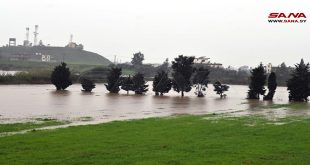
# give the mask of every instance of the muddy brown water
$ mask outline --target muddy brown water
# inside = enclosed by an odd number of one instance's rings
[[[117,120],[137,119],[151,117],[158,117],[185,114],[197,114],[228,113],[234,115],[244,115],[261,114],[267,117],[281,117],[294,114],[303,115],[309,115],[310,111],[308,108],[296,110],[284,108],[276,109],[271,109],[261,108],[261,106],[266,106],[276,104],[288,104],[288,94],[285,87],[278,87],[275,97],[273,102],[246,100],[245,98],[248,87],[240,85],[230,85],[230,88],[225,99],[220,99],[213,90],[213,86],[209,85],[206,96],[203,98],[196,97],[193,91],[186,93],[184,98],[181,98],[179,93],[172,91],[164,96],[155,96],[151,89],[145,95],[137,96],[132,92],[128,96],[124,90],[117,94],[109,94],[103,84],[98,84],[92,93],[83,93],[79,84],[74,84],[65,91],[55,91],[54,85],[0,85],[0,123],[22,122],[38,118],[50,118],[62,120],[68,120],[76,123],[88,121],[97,122],[105,122]]]

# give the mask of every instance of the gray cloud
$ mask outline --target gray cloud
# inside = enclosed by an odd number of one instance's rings
[[[146,62],[155,63],[162,63],[166,57],[171,59],[180,54],[211,57],[212,61],[220,62],[226,65],[240,66],[245,65],[255,66],[261,62],[277,65],[283,61],[290,65],[299,62],[300,58],[310,61],[310,49],[309,45],[310,31],[310,22],[303,24],[271,24],[267,22],[267,17],[270,12],[304,12],[309,17],[309,11],[310,1],[306,0],[296,1],[286,1],[226,0],[215,1],[199,0],[158,0],[154,1],[138,0],[127,1],[123,0],[91,0],[87,1],[77,0],[0,0],[0,13],[1,26],[0,33],[0,44],[5,45],[9,37],[16,37],[21,44],[24,39],[25,27],[29,26],[32,30],[35,24],[40,25],[39,36],[44,42],[53,45],[64,46],[69,40],[70,34],[74,34],[74,40],[79,43],[83,43],[86,49],[104,55],[112,60],[114,55],[118,55],[124,61],[129,61],[134,52],[141,51],[145,54]]]

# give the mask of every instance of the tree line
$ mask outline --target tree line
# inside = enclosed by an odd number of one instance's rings
[[[193,88],[195,89],[195,94],[199,97],[204,97],[206,94],[206,89],[210,81],[210,72],[209,68],[201,66],[196,66],[193,62],[196,57],[190,56],[186,56],[180,55],[172,61],[171,72],[173,73],[169,77],[168,63],[166,63],[166,68],[157,71],[153,79],[153,84],[152,84],[155,95],[163,95],[172,89],[181,94],[182,97]],[[136,94],[143,94],[148,91],[148,86],[143,73],[138,72],[132,76],[122,76],[122,67],[111,67],[108,72],[107,78],[107,82],[105,85],[106,89],[111,93],[118,93],[121,89],[127,91],[127,95],[131,90]],[[249,89],[247,93],[247,99],[260,99],[261,94],[264,100],[272,100],[278,85],[276,72],[272,72],[268,76],[262,64],[259,65],[259,66],[251,70]],[[300,63],[296,64],[287,83],[287,89],[289,92],[289,101],[308,101],[308,97],[310,94],[310,78],[309,63],[305,64],[303,58]],[[51,82],[55,85],[57,90],[63,90],[72,84],[70,77],[70,70],[63,62],[60,66],[56,66],[51,76]],[[215,81],[213,84],[215,92],[222,98],[226,96],[223,92],[228,91],[229,86],[221,83],[220,81]],[[86,91],[91,91],[96,86],[92,80],[85,78],[81,78],[82,88]],[[137,66],[142,64],[143,55],[139,54],[133,58]],[[268,92],[265,88],[266,83],[267,84]]]
[[[180,55],[172,61],[172,74],[171,79],[168,75],[168,71],[163,69],[162,69],[156,73],[153,79],[153,90],[155,93],[155,95],[163,95],[168,92],[172,89],[177,92],[183,97],[185,93],[191,91],[193,87],[195,90],[195,94],[199,97],[205,96],[207,87],[210,82],[209,77],[210,71],[205,67],[194,67],[194,62],[195,57],[191,56],[186,56]],[[108,72],[107,77],[107,83],[105,83],[106,89],[111,93],[118,93],[121,89],[127,92],[128,95],[131,90],[136,94],[143,94],[148,91],[148,86],[143,74],[139,72],[133,75],[125,76],[122,75],[122,68],[118,67],[111,67]],[[70,71],[65,62],[60,64],[60,65],[55,67],[53,73],[52,71],[51,80],[52,84],[54,84],[57,90],[63,90],[72,85],[72,81],[70,79]],[[87,78],[81,78],[81,84],[84,92],[91,92],[94,87],[95,89],[95,82]],[[214,85],[216,93],[220,95],[220,97],[225,97],[224,91],[228,91],[229,86],[222,84],[217,80],[213,85]]]
[[[209,78],[210,81],[215,81],[220,80],[224,83],[234,84],[245,85],[249,83],[249,79],[250,73],[248,69],[242,69],[242,67],[235,69],[230,66],[226,68],[220,67],[211,67],[207,65],[195,63],[193,66],[198,69],[201,66],[205,67],[210,71]],[[124,69],[142,73],[147,78],[154,77],[156,73],[163,70],[169,73],[167,75],[171,75],[173,70],[169,65],[169,59],[167,58],[161,65],[157,66],[153,66],[150,64],[144,64],[143,62],[145,59],[143,53],[139,52],[138,53],[134,53],[132,59],[130,63],[115,64],[111,64],[111,66],[118,67]],[[279,86],[286,86],[286,81],[290,78],[290,74],[294,68],[289,67],[283,62],[278,66],[272,67],[272,71],[273,70],[277,76],[277,81]]]
[[[272,72],[268,75],[266,73],[262,64],[260,64],[260,65],[252,70],[250,80],[249,89],[247,97],[249,99],[260,99],[260,95],[263,95],[263,99],[266,100],[272,100],[277,88],[277,77],[275,72]],[[309,63],[306,64],[302,58],[300,62],[301,63],[295,64],[295,68],[292,71],[290,77],[287,81],[287,89],[289,93],[289,101],[292,101],[307,102],[310,94],[310,72],[309,67],[310,67]],[[268,91],[267,95],[265,95],[266,91],[265,87],[267,76],[268,76],[268,80],[267,85]]]

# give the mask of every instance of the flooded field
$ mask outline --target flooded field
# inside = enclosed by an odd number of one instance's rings
[[[76,84],[69,87],[67,91],[56,92],[53,85],[0,85],[0,123],[21,122],[38,118],[49,118],[72,121],[73,123],[90,122],[96,123],[116,120],[135,119],[150,117],[157,117],[184,114],[202,114],[223,113],[233,115],[245,115],[260,114],[270,118],[279,117],[284,117],[288,115],[310,115],[309,103],[301,103],[296,110],[293,106],[286,106],[288,103],[288,94],[285,87],[278,88],[273,102],[250,100],[245,99],[247,90],[247,86],[231,85],[226,99],[220,99],[213,90],[213,86],[209,85],[206,97],[202,98],[196,97],[193,92],[186,93],[184,98],[181,98],[179,93],[172,91],[164,96],[154,96],[154,93],[150,90],[145,95],[139,96],[133,94],[127,95],[124,90],[118,95],[108,93],[103,84],[98,84],[93,93],[83,93],[79,84]]]

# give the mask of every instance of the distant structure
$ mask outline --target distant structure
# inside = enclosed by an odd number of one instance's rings
[[[65,46],[56,46],[44,45],[43,41],[38,38],[39,32],[39,26],[35,24],[32,36],[29,27],[26,27],[25,38],[21,44],[17,44],[17,39],[13,37],[8,39],[8,43],[4,46],[0,47],[0,60],[11,61],[21,61],[40,62],[51,63],[60,62],[64,61],[64,57],[66,57],[66,62],[70,63],[80,63],[92,65],[111,64],[109,60],[104,57],[99,55],[99,54],[88,51],[83,51],[83,44],[76,44],[73,40],[73,35],[70,35],[69,43]],[[33,39],[31,38],[33,35]]]
[[[163,64],[153,63],[147,63],[143,65],[146,65],[154,67],[158,67],[162,65]],[[131,65],[132,65],[132,64],[131,63]]]
[[[210,58],[204,57],[206,56],[200,56],[202,57],[195,58],[194,63],[195,64],[200,64],[205,65],[211,67],[216,67],[214,68],[222,67],[222,64],[220,63],[211,63]]]
[[[23,46],[28,47],[30,46],[29,35],[29,30],[30,30],[28,26],[26,29],[26,37],[24,41]]]
[[[17,45],[16,38],[9,38],[9,43],[5,46],[10,47],[16,46],[19,47],[33,47],[35,46],[44,47],[47,45],[44,45],[42,40],[39,40],[38,36],[39,34],[38,29],[39,31],[39,25],[35,25],[33,35],[33,43],[30,42],[30,35],[29,37],[30,28],[28,27],[26,27],[25,40],[23,40],[23,44],[21,45]],[[64,47],[78,49],[83,50],[84,48],[85,47],[81,44],[77,44],[77,43],[73,41],[73,36],[71,33],[69,43]],[[50,44],[47,44],[48,47],[51,47]]]
[[[16,46],[16,38],[9,38],[9,42],[8,46],[12,47],[10,46]]]
[[[239,66],[238,71],[242,71],[250,73],[250,67],[245,65],[240,67]]]
[[[44,45],[42,40],[40,40],[38,46],[46,46]]]
[[[264,68],[267,74],[270,74],[272,71],[272,65],[273,64],[269,63],[265,66],[264,67]]]
[[[72,44],[73,42],[73,34],[71,34],[70,37],[69,44]]]
[[[73,41],[73,36],[71,33],[69,43],[64,47],[75,48],[83,50],[84,48],[85,47],[81,44],[78,44],[74,42]]]
[[[34,38],[33,46],[37,46],[38,34],[39,34],[38,31],[39,26],[37,25],[35,25]]]

